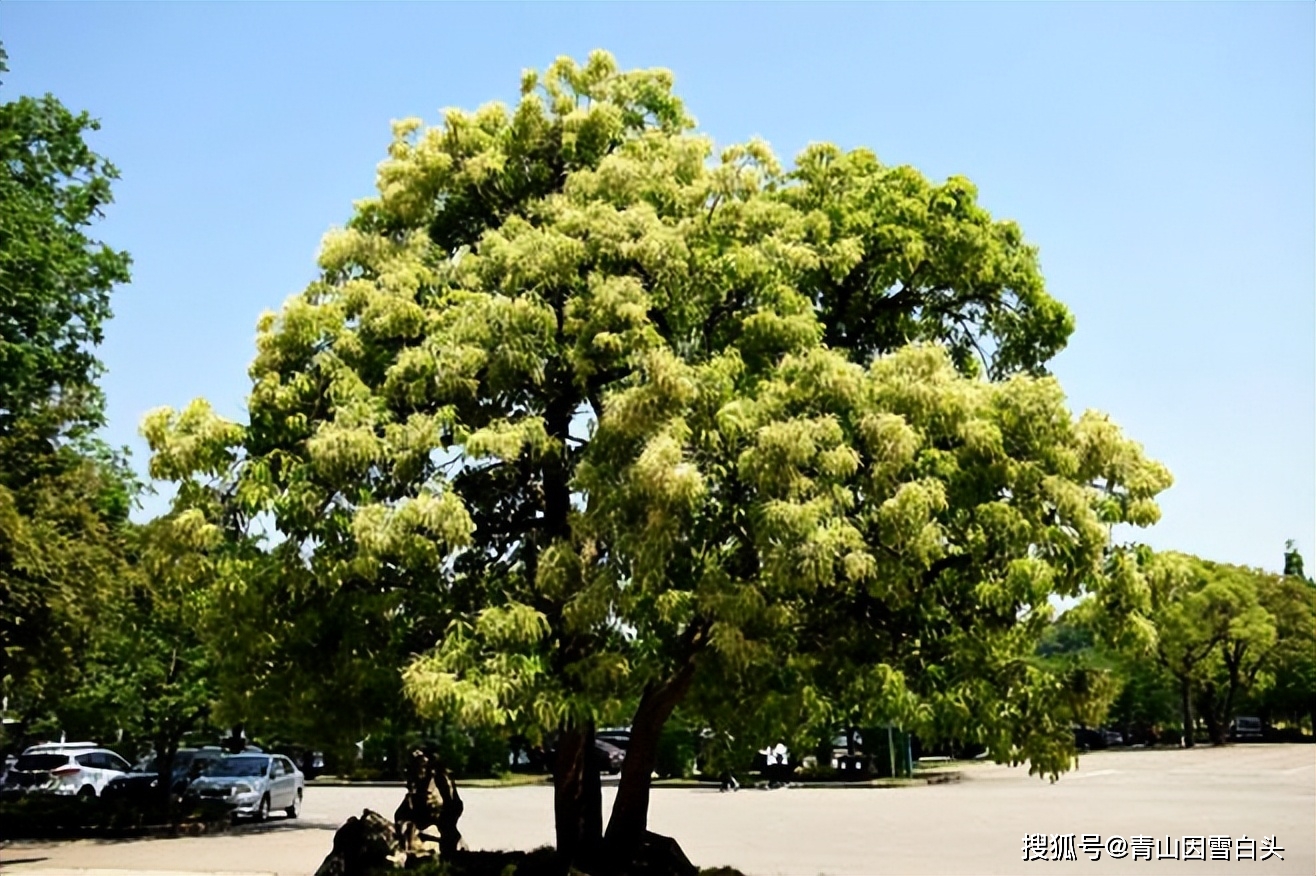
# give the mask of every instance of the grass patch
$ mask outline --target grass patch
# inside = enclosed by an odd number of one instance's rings
[[[552,775],[542,774],[512,773],[506,773],[492,778],[476,778],[456,780],[455,784],[460,788],[490,788],[513,787],[536,785],[552,785]]]

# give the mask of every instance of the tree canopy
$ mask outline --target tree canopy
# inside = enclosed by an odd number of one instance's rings
[[[1098,591],[1128,621],[1148,598],[1137,577],[1106,574],[1110,524],[1150,524],[1169,475],[1099,413],[1073,418],[1045,365],[1073,328],[1068,312],[1045,292],[1034,252],[1013,223],[992,220],[965,179],[934,186],[911,168],[885,168],[869,151],[810,146],[788,170],[761,141],[713,151],[659,70],[621,72],[605,52],[524,75],[520,103],[447,112],[441,127],[399,121],[373,197],[359,202],[347,227],[324,238],[320,278],[260,322],[246,425],[223,420],[202,401],[147,417],[153,476],[180,481],[182,504],[218,492],[227,499],[211,517],[244,538],[268,515],[284,539],[273,551],[281,606],[336,606],[320,644],[327,663],[349,675],[362,661],[394,666],[421,713],[557,737],[556,798],[559,851],[586,860],[604,832],[587,756],[596,722],[630,721],[633,732],[606,840],[623,857],[642,836],[659,730],[683,700],[710,722],[730,720],[710,692],[761,688],[763,721],[822,723],[857,709],[938,734],[974,736],[996,755],[1052,774],[1067,767],[1073,749],[1061,704],[1074,701],[1074,685],[1031,659],[1056,596]]]
[[[1151,598],[1148,616],[1156,629],[1150,650],[1176,690],[1184,745],[1191,746],[1199,717],[1212,743],[1224,743],[1231,721],[1248,696],[1279,689],[1281,706],[1292,715],[1310,712],[1312,700],[1311,667],[1316,656],[1313,587],[1301,578],[1207,560],[1175,552],[1156,553],[1144,548],[1137,552],[1135,574],[1146,577]],[[1128,649],[1136,662],[1148,651],[1136,645]]]
[[[90,225],[101,216],[101,208],[112,201],[111,183],[118,175],[115,167],[88,147],[84,137],[100,125],[86,113],[72,113],[50,94],[40,98],[24,96],[0,105],[0,307],[0,435],[10,431],[15,420],[54,407],[65,423],[95,426],[101,424],[103,399],[96,380],[103,369],[92,349],[102,341],[104,323],[111,316],[109,296],[114,286],[128,281],[129,256],[86,236]],[[0,48],[0,74],[8,71]]]
[[[86,113],[74,114],[49,94],[43,98],[20,97],[0,104],[0,461],[0,688],[17,703],[30,705],[69,686],[80,656],[122,567],[122,537],[136,482],[122,455],[110,450],[89,431],[102,421],[102,397],[96,382],[101,370],[93,349],[100,342],[112,287],[128,280],[128,256],[88,238],[87,230],[110,200],[115,168],[88,148],[83,136],[98,126]],[[0,75],[7,71],[0,48]]]
[[[1176,552],[1156,552],[1145,546],[1132,546],[1111,556],[1121,576],[1142,581],[1130,589],[1147,594],[1148,601],[1142,612],[1149,624],[1144,628],[1111,628],[1104,623],[1109,607],[1098,593],[1084,600],[1064,616],[1048,637],[1046,651],[1064,653],[1075,662],[1105,671],[1116,692],[1107,719],[1130,737],[1152,744],[1170,739],[1191,747],[1201,729],[1214,745],[1229,741],[1232,722],[1239,715],[1259,715],[1273,732],[1298,733],[1316,709],[1316,586],[1304,578],[1218,562]],[[1289,543],[1285,563],[1292,570],[1296,553]]]

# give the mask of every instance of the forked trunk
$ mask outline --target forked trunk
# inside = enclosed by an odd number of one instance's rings
[[[651,778],[656,765],[660,736],[667,720],[688,691],[694,676],[695,664],[688,661],[667,683],[646,686],[632,723],[630,738],[606,835],[607,853],[612,864],[624,865],[634,858],[645,838],[650,797]]]
[[[590,723],[584,727],[563,729],[558,740],[553,766],[556,845],[562,865],[584,865],[593,861],[599,848],[602,830],[601,787],[597,758],[594,754],[594,726]]]
[[[1228,673],[1228,684],[1221,719],[1222,727],[1219,741],[1215,744],[1224,744],[1227,740],[1227,729],[1231,726],[1235,716],[1234,711],[1238,696],[1244,685],[1242,666],[1242,662],[1248,647],[1244,644],[1238,644],[1232,654],[1232,659],[1227,661]],[[1248,679],[1248,684],[1255,679],[1255,669]]]

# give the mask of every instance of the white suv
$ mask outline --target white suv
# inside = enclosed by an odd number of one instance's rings
[[[98,796],[110,780],[129,771],[131,766],[115,752],[96,746],[92,743],[56,743],[33,746],[24,751],[5,777],[4,790],[53,793],[64,795]]]

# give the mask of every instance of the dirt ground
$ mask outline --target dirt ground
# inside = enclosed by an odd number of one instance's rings
[[[702,866],[731,865],[755,876],[778,874],[851,874],[1174,873],[1316,873],[1316,746],[1259,744],[1185,751],[1122,750],[1085,754],[1078,769],[1054,784],[1027,775],[1026,769],[983,764],[966,767],[961,783],[887,789],[790,788],[721,794],[711,789],[656,789],[652,799],[650,829],[677,837],[692,860]],[[0,851],[0,871],[28,876],[122,876],[127,873],[230,873],[308,876],[330,849],[333,831],[347,817],[369,807],[390,816],[402,796],[398,788],[309,787],[302,819],[280,820],[213,837],[102,842],[16,843]],[[552,842],[552,788],[533,786],[497,789],[464,788],[465,812],[461,825],[471,848],[531,848]],[[1256,840],[1257,860],[1199,861],[1155,857],[1197,836]],[[1075,860],[1048,860],[1025,859],[1026,835],[1074,836]],[[1152,860],[1110,857],[1105,844],[1116,834],[1125,842],[1147,836]],[[1092,862],[1081,846],[1085,834],[1099,834],[1103,845],[1100,860]],[[1262,861],[1266,844],[1276,850]]]

